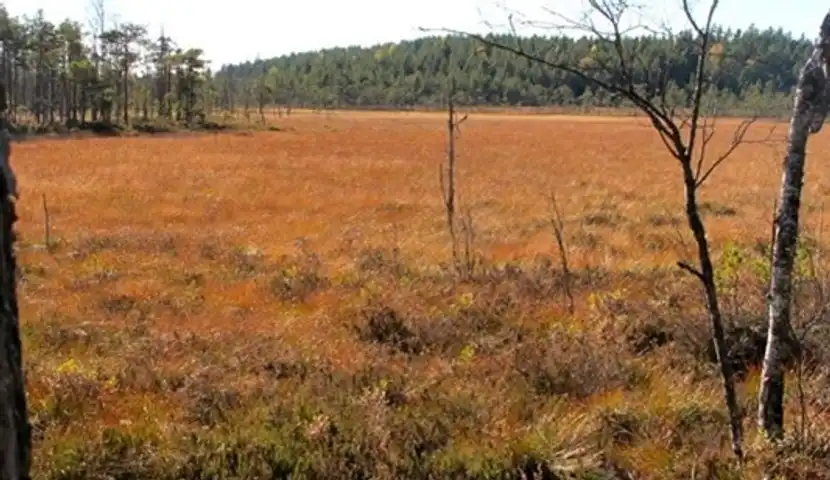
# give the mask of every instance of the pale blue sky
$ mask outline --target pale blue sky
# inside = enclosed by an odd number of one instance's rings
[[[108,7],[117,20],[146,24],[155,34],[161,26],[183,46],[195,46],[203,48],[216,67],[224,63],[253,59],[258,55],[265,58],[287,53],[341,45],[379,43],[420,36],[417,27],[447,27],[465,30],[483,30],[482,19],[495,23],[504,23],[505,13],[494,5],[499,2],[515,10],[529,13],[534,18],[544,19],[546,15],[539,13],[542,6],[571,14],[579,12],[579,0],[272,0],[107,0]],[[813,37],[830,4],[816,0],[722,0],[716,22],[742,28],[753,22],[760,27],[775,26]],[[32,14],[41,7],[50,20],[59,21],[67,17],[85,22],[90,13],[89,0],[1,0],[12,15]],[[675,20],[680,0],[642,0],[653,6],[652,11],[655,18]],[[696,0],[707,4],[710,0]]]

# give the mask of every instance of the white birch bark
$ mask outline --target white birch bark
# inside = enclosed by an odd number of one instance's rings
[[[787,150],[776,219],[771,281],[769,296],[769,315],[768,334],[760,386],[758,414],[758,426],[769,438],[775,440],[783,437],[784,421],[785,365],[792,352],[790,348],[793,340],[791,333],[792,275],[797,246],[799,223],[799,213],[806,157],[806,146],[809,135],[821,129],[828,109],[827,76],[830,53],[830,13],[821,24],[820,37],[813,51],[801,71],[795,95],[793,110],[789,128]]]

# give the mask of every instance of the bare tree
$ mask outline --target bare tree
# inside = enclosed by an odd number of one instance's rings
[[[459,117],[455,104],[456,86],[455,79],[450,70],[449,80],[447,88],[447,109],[448,115],[447,122],[448,142],[446,163],[442,163],[439,172],[439,178],[445,210],[447,225],[451,243],[452,260],[457,273],[463,278],[468,278],[473,272],[475,265],[475,261],[472,250],[474,235],[472,217],[468,209],[459,221],[457,209],[458,205],[456,182],[456,141],[460,125],[467,119],[467,115]],[[464,233],[464,253],[463,260],[459,251],[458,232],[459,225]],[[452,54],[450,46],[445,44],[444,51],[447,67],[451,70]]]
[[[107,25],[107,15],[106,0],[89,0],[88,23],[92,38],[92,55],[94,60],[95,76],[97,80],[103,75],[102,66],[102,61],[108,56],[102,38],[106,31]],[[91,113],[92,117],[92,121],[97,121],[99,113],[100,107],[97,103],[93,105]]]
[[[587,0],[590,8],[577,20],[549,10],[552,20],[548,22],[529,20],[514,13],[509,15],[509,25],[516,43],[505,43],[494,37],[445,28],[436,31],[474,38],[481,43],[485,54],[494,49],[514,54],[531,62],[575,76],[612,95],[627,101],[644,114],[669,152],[678,162],[682,172],[685,210],[688,226],[696,243],[697,263],[678,262],[678,266],[698,279],[703,291],[723,386],[724,397],[729,416],[732,450],[739,459],[743,458],[743,413],[738,403],[732,368],[727,360],[727,346],[707,233],[698,205],[699,191],[720,165],[742,144],[748,141],[745,136],[755,119],[744,120],[736,128],[729,146],[712,159],[709,155],[711,142],[715,134],[715,109],[707,112],[704,94],[713,84],[715,72],[710,57],[713,44],[713,19],[720,0],[711,0],[702,21],[697,19],[688,0],[682,0],[683,15],[691,27],[691,40],[674,35],[668,28],[655,29],[637,22],[629,22],[632,16],[642,16],[644,9],[627,0]],[[688,90],[688,98],[681,102],[673,98],[670,74],[674,66],[668,53],[657,72],[637,54],[635,42],[630,42],[628,36],[646,34],[663,37],[670,48],[691,50],[697,62]],[[540,28],[575,31],[592,37],[595,42],[591,56],[578,61],[568,60],[554,51],[544,52],[522,42],[516,32],[516,24]],[[769,137],[757,141],[769,141]]]
[[[0,162],[3,167],[0,182],[0,254],[0,478],[12,480],[29,479],[31,451],[31,432],[27,411],[19,329],[19,316],[16,291],[16,261],[13,247],[14,237],[13,226],[17,218],[14,199],[17,195],[16,182],[10,168],[10,137],[6,124],[5,113],[7,108],[5,87],[0,85]]]
[[[758,419],[759,428],[772,440],[782,439],[784,418],[785,364],[792,354],[790,346],[793,345],[791,317],[792,295],[792,275],[798,238],[800,201],[806,157],[806,146],[809,135],[820,131],[828,111],[828,86],[827,77],[830,66],[830,13],[827,13],[820,27],[820,35],[813,51],[801,71],[795,94],[794,106],[790,123],[786,155],[776,221],[769,303],[769,317],[768,334],[759,396]]]

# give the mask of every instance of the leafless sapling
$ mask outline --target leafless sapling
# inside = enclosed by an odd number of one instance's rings
[[[572,278],[565,241],[564,232],[564,222],[562,216],[555,194],[552,194],[550,199],[552,212],[550,220],[554,235],[560,254],[560,262],[562,270],[563,282],[563,290],[567,301],[567,305],[569,314],[573,315],[575,311],[575,302],[572,290]]]
[[[42,206],[44,217],[44,247],[48,252],[53,253],[55,245],[52,240],[51,233],[52,230],[50,212],[48,206],[46,194],[44,192],[42,195]]]
[[[715,157],[711,158],[710,146],[716,130],[716,115],[705,110],[704,93],[713,85],[714,75],[710,60],[711,50],[714,43],[713,20],[720,0],[710,0],[704,20],[698,21],[688,0],[682,0],[682,14],[691,27],[691,40],[673,34],[668,28],[656,29],[635,21],[628,25],[631,16],[644,13],[642,8],[627,0],[587,0],[589,8],[580,19],[574,19],[550,10],[551,21],[532,20],[513,12],[508,16],[514,42],[500,41],[497,37],[445,28],[436,30],[479,40],[485,52],[497,50],[515,55],[534,63],[578,78],[598,89],[627,101],[644,114],[668,151],[678,162],[682,176],[684,212],[696,245],[697,263],[678,262],[678,266],[699,280],[704,296],[729,419],[732,450],[739,459],[743,459],[743,413],[738,401],[732,367],[726,358],[727,352],[723,320],[717,290],[709,240],[698,203],[700,189],[739,146],[750,141],[744,138],[756,118],[744,120],[736,127],[730,144]],[[516,24],[560,31],[573,31],[593,38],[595,45],[587,59],[576,59],[568,56],[566,52],[540,51],[536,45],[525,45],[515,28]],[[672,91],[677,89],[670,80],[675,66],[671,52],[682,49],[693,52],[696,64],[689,87],[689,98],[680,103],[673,98]],[[638,34],[652,35],[663,39],[667,49],[656,70],[636,51],[636,44],[627,37]]]
[[[470,211],[465,209],[464,217],[458,218],[458,202],[456,184],[456,141],[460,125],[467,119],[467,115],[459,117],[455,105],[456,83],[451,69],[452,55],[451,48],[445,44],[445,55],[449,76],[447,88],[447,109],[448,115],[447,122],[448,142],[446,163],[442,162],[439,171],[439,179],[445,211],[448,231],[450,236],[453,267],[462,278],[466,278],[472,275],[475,264],[475,260],[472,252],[474,237],[473,223]],[[463,258],[459,250],[458,229],[459,223],[462,230],[464,242],[464,251]]]

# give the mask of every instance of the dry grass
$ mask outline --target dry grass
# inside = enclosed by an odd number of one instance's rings
[[[15,146],[14,160],[23,190],[20,205],[21,302],[30,403],[36,435],[35,478],[272,478],[297,470],[303,478],[526,478],[537,470],[554,479],[552,471],[604,472],[647,478],[740,478],[731,464],[719,385],[707,346],[708,331],[696,284],[673,267],[676,260],[695,258],[681,209],[680,171],[643,120],[473,115],[465,124],[459,144],[461,202],[472,208],[484,266],[471,283],[455,285],[445,264],[450,257],[437,178],[445,140],[440,114],[338,114],[326,116],[302,114],[281,121],[281,131],[174,137],[32,141]],[[763,280],[757,272],[780,179],[781,146],[745,146],[713,179],[704,193],[706,220],[716,252],[731,249],[747,258],[721,267],[725,308],[733,331],[763,323]],[[830,457],[821,440],[830,432],[824,366],[811,369],[806,382],[813,442],[781,462],[786,474],[825,475]],[[577,293],[577,314],[568,317],[546,201],[554,189],[563,211]],[[808,228],[815,229],[830,180],[824,161],[830,137],[823,133],[812,140],[804,212]],[[746,372],[741,391],[752,445],[757,351],[749,340],[736,346],[733,360]],[[49,198],[55,248],[43,249],[41,193]],[[751,448],[750,479],[764,455]],[[714,148],[721,149],[730,136],[724,133]]]

